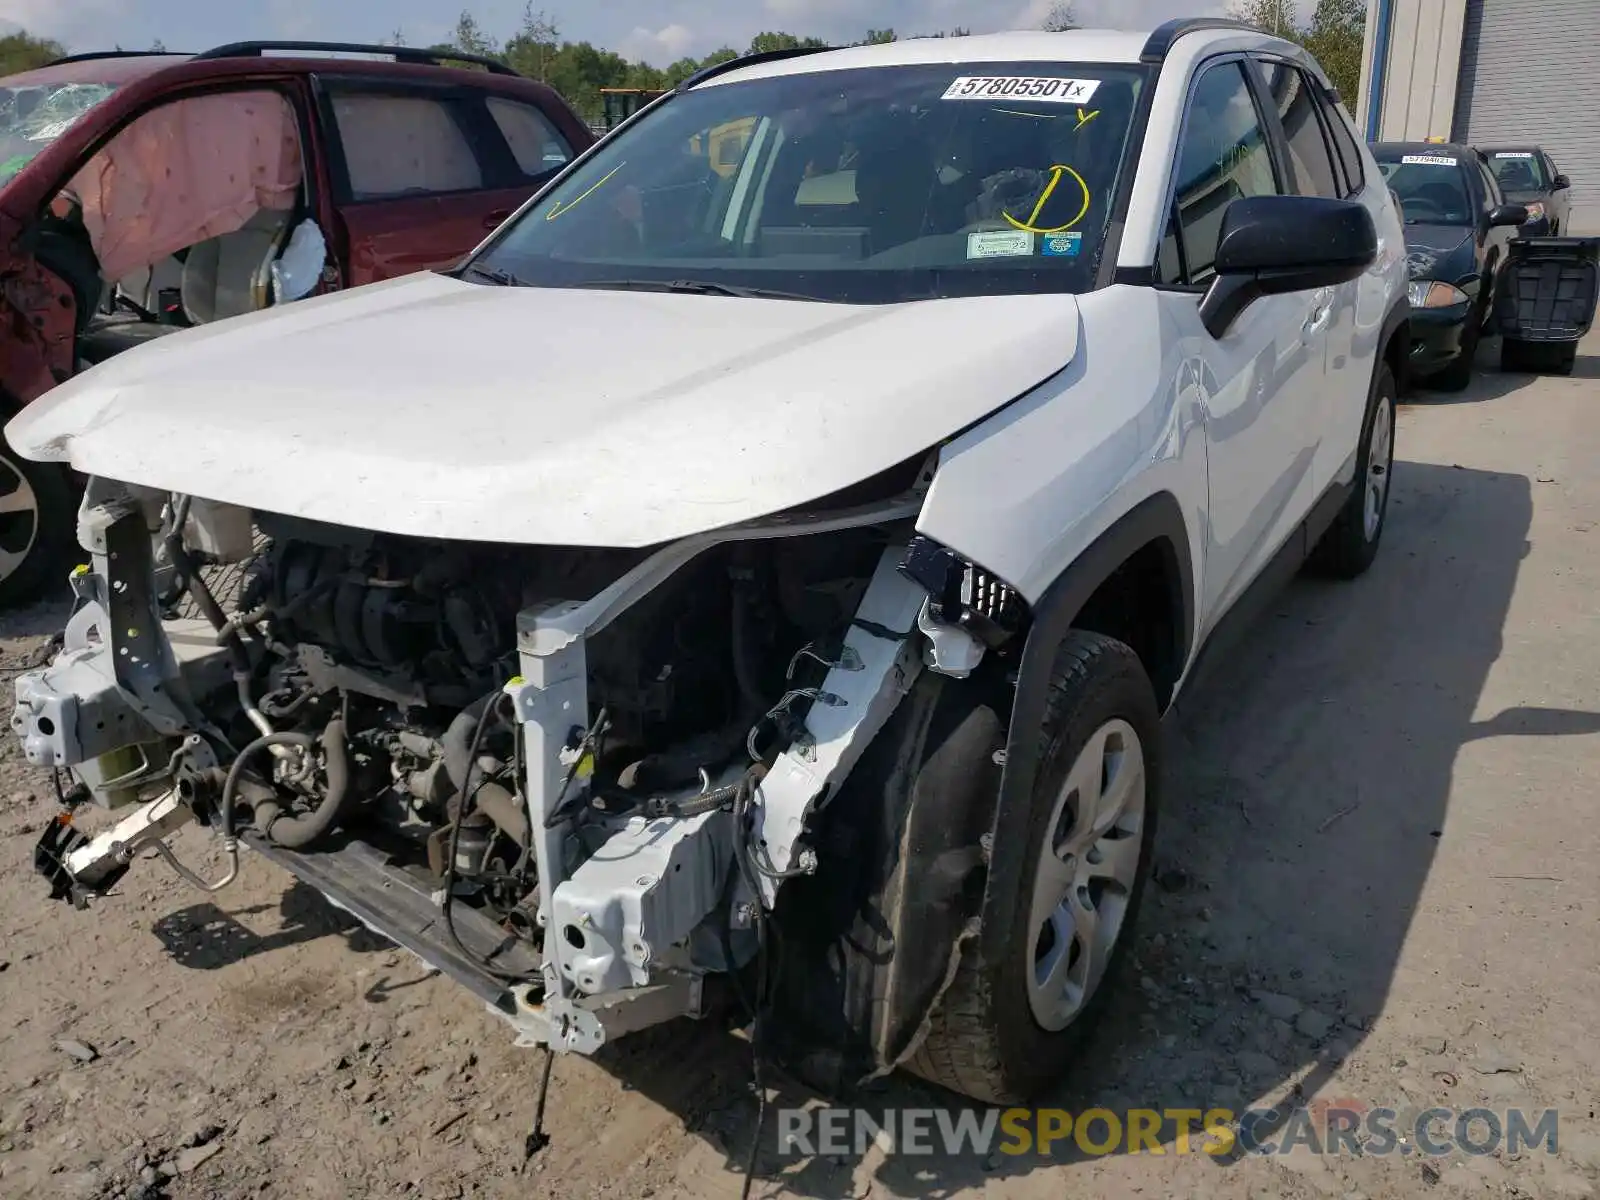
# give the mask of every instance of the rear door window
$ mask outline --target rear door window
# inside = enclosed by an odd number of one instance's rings
[[[1342,188],[1335,171],[1332,151],[1328,144],[1317,111],[1311,82],[1302,71],[1286,63],[1268,61],[1259,63],[1270,95],[1279,115],[1294,170],[1297,194],[1328,198],[1341,198]]]
[[[475,190],[485,186],[485,171],[474,151],[463,104],[451,97],[364,88],[346,88],[334,83],[326,92],[344,159],[350,199],[356,202]]]

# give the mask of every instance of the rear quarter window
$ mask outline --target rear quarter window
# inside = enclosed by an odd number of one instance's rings
[[[540,176],[563,166],[574,157],[570,145],[541,109],[533,105],[503,97],[491,96],[484,100],[489,114],[509,147],[520,171],[527,176]]]

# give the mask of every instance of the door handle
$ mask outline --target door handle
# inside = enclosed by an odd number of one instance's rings
[[[1320,332],[1329,319],[1334,302],[1335,292],[1331,289],[1322,289],[1317,292],[1312,308],[1303,326],[1303,334],[1309,338]]]
[[[483,227],[487,230],[492,230],[496,228],[508,218],[514,210],[508,208],[493,211],[484,216]]]

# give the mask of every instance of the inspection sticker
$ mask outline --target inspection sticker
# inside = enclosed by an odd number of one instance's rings
[[[1003,257],[1030,256],[1034,253],[1034,233],[1002,230],[970,233],[968,237],[967,259],[983,259]]]
[[[987,100],[996,99],[1025,100],[1072,105],[1086,104],[1098,88],[1100,81],[1043,77],[960,77],[952,82],[943,96],[943,100]]]
[[[1455,159],[1450,157],[1429,155],[1404,155],[1401,160],[1402,164],[1440,166],[1454,167],[1458,164]]]
[[[1080,255],[1082,246],[1082,232],[1070,232],[1068,233],[1044,235],[1040,252],[1045,256],[1063,256],[1074,257]]]

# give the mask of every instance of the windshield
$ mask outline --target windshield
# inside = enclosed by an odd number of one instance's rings
[[[1400,199],[1406,224],[1470,224],[1472,209],[1463,169],[1457,159],[1447,155],[1406,154],[1378,158],[1378,164],[1386,183]]]
[[[1539,157],[1531,151],[1496,151],[1489,156],[1491,169],[1503,191],[1508,192],[1534,192],[1546,189],[1549,183]]]
[[[61,136],[80,117],[115,91],[114,85],[90,82],[8,85],[0,80],[0,187],[8,182],[33,158]]]
[[[464,272],[467,279],[551,287],[655,288],[692,291],[764,291],[833,302],[882,303],[979,294],[1088,291],[1092,285],[1113,195],[1124,166],[1132,114],[1145,77],[1140,68],[1030,63],[985,64],[983,78],[946,64],[803,73],[702,87],[674,97],[616,137],[504,230]]]

